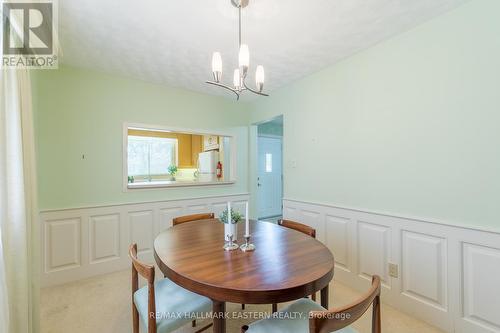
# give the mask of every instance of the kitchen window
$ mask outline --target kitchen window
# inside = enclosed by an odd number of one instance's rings
[[[158,137],[137,136],[129,135],[128,138],[128,176],[137,178],[150,179],[154,176],[166,175],[170,165],[177,165],[177,139]]]

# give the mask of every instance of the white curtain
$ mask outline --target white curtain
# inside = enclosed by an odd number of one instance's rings
[[[38,232],[36,198],[36,180],[34,146],[33,119],[31,101],[31,85],[28,71],[23,69],[0,69],[0,234],[0,332],[29,333],[37,331],[38,323],[38,264],[37,238]]]

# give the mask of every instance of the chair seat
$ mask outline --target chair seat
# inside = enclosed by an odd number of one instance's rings
[[[179,286],[169,279],[165,278],[155,283],[155,294],[156,312],[161,315],[157,319],[157,333],[161,333],[170,332],[194,320],[196,315],[201,316],[212,311],[212,304],[211,300],[205,297],[189,291]],[[148,323],[148,287],[146,286],[134,292],[134,302],[139,313],[141,320],[147,329]]]
[[[276,333],[309,333],[309,312],[314,311],[326,311],[323,307],[309,299],[303,298],[289,305],[276,313],[275,317],[260,320],[250,324],[247,333],[267,333],[271,332]],[[339,333],[357,333],[357,331],[350,327],[347,327],[334,332]]]

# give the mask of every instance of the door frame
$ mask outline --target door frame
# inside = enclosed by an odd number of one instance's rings
[[[283,216],[283,162],[283,137],[278,135],[266,134],[262,134],[264,135],[257,135],[257,140],[258,142],[260,137],[261,138],[265,138],[276,139],[280,141],[281,166],[280,170],[281,184],[281,210],[280,208],[281,213],[280,215],[264,216],[263,217],[259,216],[258,211],[259,213],[258,201],[259,190],[257,187],[257,217],[258,219],[263,218],[263,219],[270,218],[277,216]],[[259,165],[257,165],[257,180],[255,181],[259,182]],[[257,144],[257,160],[258,162],[259,154],[258,156],[259,150],[259,142]]]
[[[258,219],[258,189],[257,185],[258,179],[258,137],[261,136],[276,137],[281,138],[281,152],[282,162],[281,171],[282,183],[281,181],[282,189],[282,203],[285,195],[284,191],[285,189],[284,183],[285,177],[285,167],[284,169],[285,162],[284,158],[285,144],[284,115],[277,115],[277,116],[260,121],[252,123],[249,128],[249,148],[250,164],[249,177],[250,185],[249,183],[250,195],[250,214],[252,218]],[[262,124],[270,122],[279,118],[283,118],[283,136],[268,134],[258,135],[258,126]],[[283,202],[282,204],[282,214],[283,212]]]

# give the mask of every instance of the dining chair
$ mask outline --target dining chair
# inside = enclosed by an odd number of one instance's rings
[[[189,222],[200,220],[209,219],[213,219],[214,217],[214,213],[202,213],[200,214],[196,214],[181,216],[177,217],[172,220],[174,226],[184,223]]]
[[[133,333],[139,333],[139,317],[146,328],[148,333],[162,333],[171,332],[192,321],[192,315],[201,316],[212,311],[212,303],[210,299],[187,290],[179,286],[167,278],[163,278],[155,283],[155,267],[151,265],[145,264],[138,260],[137,255],[137,244],[133,243],[129,248],[129,256],[132,261],[132,307],[133,329]],[[147,280],[147,285],[139,289],[138,277],[139,275]],[[213,325],[213,322],[195,332],[198,333],[204,331]],[[178,314],[190,314],[189,316],[177,315]],[[159,319],[157,314],[160,314]]]
[[[185,223],[190,222],[207,219],[213,219],[215,215],[213,214],[215,213],[198,213],[200,214],[196,214],[181,216],[172,219],[172,222],[173,226],[174,226]],[[192,326],[195,327],[196,325],[196,320],[192,320]]]
[[[298,231],[307,235],[313,238],[316,238],[316,230],[313,228],[304,224],[297,222],[289,220],[284,219],[280,219],[279,221],[278,219],[278,225]],[[272,311],[273,313],[277,311],[277,304],[273,302],[272,307]],[[311,295],[312,300],[316,302],[316,292]]]
[[[249,325],[246,325],[241,328],[241,333],[265,333],[269,332],[278,333],[326,333],[330,332],[343,333],[358,333],[350,325],[359,319],[368,309],[372,304],[372,333],[381,333],[381,317],[380,302],[381,282],[379,276],[373,276],[371,289],[362,297],[355,302],[350,304],[330,311],[325,309],[315,302],[306,298],[296,301],[279,312],[280,316],[275,316],[257,321]]]
[[[285,227],[301,232],[305,234],[314,238],[316,238],[316,230],[313,228],[301,223],[289,220],[284,219],[280,219],[278,222],[279,225]]]

